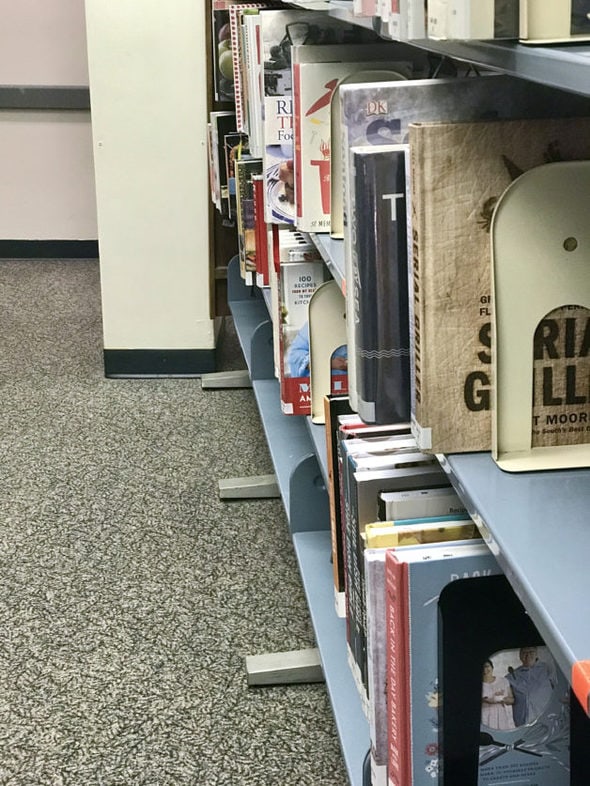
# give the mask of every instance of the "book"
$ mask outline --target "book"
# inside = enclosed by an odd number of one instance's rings
[[[249,157],[236,160],[234,165],[236,180],[236,222],[241,275],[247,285],[253,284],[256,270],[256,243],[254,214],[253,175],[262,173],[262,160]]]
[[[280,389],[281,409],[284,414],[293,415],[311,415],[310,366],[310,347],[308,313],[308,307],[310,299],[315,290],[326,280],[327,270],[322,260],[318,258],[315,247],[306,246],[299,252],[309,258],[305,261],[289,261],[281,263],[279,278],[280,302],[279,306],[280,320]]]
[[[216,190],[217,188],[215,203],[219,212],[225,216],[229,215],[228,189],[227,174],[225,163],[225,136],[231,133],[235,132],[235,113],[231,111],[224,111],[220,110],[209,113],[212,126],[212,141],[213,159],[215,171]]]
[[[332,449],[328,448],[329,471],[333,479],[329,491],[332,506],[332,496],[335,509],[333,520],[331,515],[332,537],[332,558],[334,573],[336,606],[339,616],[346,617],[344,563],[344,522],[345,510],[343,480],[343,455],[342,442],[362,438],[358,435],[364,434],[368,438],[372,435],[390,436],[395,435],[404,438],[410,437],[410,424],[399,424],[382,427],[370,427],[363,423],[357,415],[353,414],[347,398],[346,404],[336,410],[336,423],[333,414],[330,415],[330,425],[326,421],[327,437],[329,432]],[[408,445],[415,450],[415,441],[411,437]],[[348,410],[348,414],[343,414],[344,409]],[[366,452],[371,449],[365,445]],[[334,488],[332,494],[332,483]]]
[[[590,40],[590,21],[588,4],[583,0],[555,0],[551,4],[541,0],[520,0],[520,23],[519,34],[521,42],[529,44],[543,44],[576,40],[581,41]]]
[[[540,786],[557,786],[570,784],[570,730],[569,685],[546,647],[539,632],[504,575],[492,575],[476,579],[462,578],[441,591],[439,601],[440,688],[444,696],[440,709],[442,785],[489,786],[500,783],[534,783]]]
[[[252,178],[255,230],[256,260],[256,283],[259,288],[269,287],[270,283],[269,262],[269,242],[268,235],[269,229],[264,217],[264,178],[262,174],[253,174]]]
[[[247,119],[248,90],[247,84],[243,84],[243,77],[247,72],[244,66],[246,59],[246,55],[243,44],[244,40],[242,28],[244,14],[258,14],[259,9],[269,7],[270,3],[258,2],[241,2],[230,6],[229,11],[229,18],[233,76],[233,89],[236,117],[236,127],[238,131],[246,132],[248,128]]]
[[[496,201],[510,183],[523,172],[554,158],[565,160],[587,159],[590,154],[590,119],[560,119],[508,120],[471,123],[425,123],[412,125],[410,131],[412,206],[414,302],[414,346],[415,386],[411,426],[420,448],[437,452],[462,452],[491,449],[491,325],[490,310],[491,288],[490,221]],[[444,184],[439,178],[444,169]]]
[[[519,34],[519,0],[449,0],[448,19],[448,32],[446,37],[450,39],[488,39],[517,38]]]
[[[385,559],[388,548],[407,548],[413,546],[424,546],[423,534],[425,533],[429,543],[447,543],[451,540],[463,540],[477,539],[479,535],[473,525],[463,523],[457,527],[445,527],[422,525],[415,527],[397,527],[398,537],[390,540],[385,546],[376,548],[366,545],[363,556],[366,611],[367,661],[368,689],[368,715],[371,745],[371,786],[387,786],[387,762],[388,750],[387,727],[387,705],[386,648],[387,644],[385,602],[386,597],[385,584]]]
[[[263,115],[264,169],[266,181],[267,211],[266,218],[268,222],[295,224],[295,195],[293,161],[294,157],[293,141],[292,82],[291,72],[292,46],[300,44],[314,44],[359,43],[377,38],[375,34],[334,18],[324,11],[308,11],[297,9],[264,10],[259,14],[263,70]]]
[[[239,132],[233,132],[225,135],[224,140],[224,145],[225,167],[228,197],[228,212],[229,218],[235,218],[236,212],[236,193],[235,170],[235,160],[245,157],[249,155],[249,142],[246,134]]]
[[[399,145],[352,147],[351,152],[352,192],[355,208],[351,213],[351,239],[352,278],[348,283],[354,310],[347,317],[354,324],[354,377],[351,382],[356,391],[356,409],[363,420],[370,423],[407,422],[410,417],[410,349],[409,326],[406,203],[406,169],[407,147]]]
[[[342,561],[342,541],[340,491],[340,476],[338,470],[338,452],[337,445],[338,423],[338,416],[345,413],[350,414],[351,410],[347,396],[326,395],[324,399],[324,413],[326,444],[328,484],[327,490],[329,501],[331,541],[331,557],[333,576],[335,607],[337,615],[341,617],[345,617],[344,584],[344,577]]]
[[[438,714],[441,693],[438,662],[438,599],[445,587],[465,576],[490,576],[502,572],[487,545],[480,543],[455,545],[451,543],[414,548],[387,550],[385,565],[386,597],[388,753],[388,786],[417,786],[437,779],[440,771],[439,759],[441,743]],[[447,782],[461,785],[469,783],[458,778]]]
[[[544,86],[500,74],[486,77],[428,80],[402,80],[361,84],[342,84],[337,91],[340,113],[341,144],[333,146],[347,152],[355,146],[384,144],[384,137],[388,144],[403,144],[408,142],[408,130],[410,122],[442,120],[457,121],[475,120],[488,117],[538,116],[569,111],[580,115],[587,114],[590,105],[587,99],[579,97],[566,104],[559,95]],[[353,280],[351,218],[348,214],[348,204],[351,193],[350,152],[342,156],[342,167],[332,171],[332,233],[337,235],[339,222],[345,239],[344,248],[345,279],[349,282]],[[353,409],[357,409],[355,332],[353,319],[347,321],[347,342],[349,353],[349,395]],[[410,295],[410,358],[414,355],[414,334],[413,297]],[[347,311],[350,315],[354,312],[353,286],[346,289]],[[414,396],[413,362],[410,366],[412,397]],[[408,236],[411,241],[411,210],[408,214]],[[414,282],[411,278],[408,285],[411,293]],[[342,206],[339,218],[338,204]],[[340,193],[340,201],[335,195]]]
[[[450,30],[449,26],[450,0],[428,0],[427,7],[427,20],[426,25],[427,33],[427,37],[436,40],[443,40],[448,38]]]
[[[232,4],[230,0],[214,0],[211,13],[212,33],[212,42],[213,84],[214,100],[218,102],[234,102],[234,81],[232,47],[230,24],[230,8]]]
[[[349,659],[362,702],[366,706],[367,694],[366,646],[366,611],[364,601],[362,578],[362,537],[366,524],[376,520],[377,501],[380,491],[431,486],[443,486],[448,482],[438,463],[424,454],[404,450],[398,453],[364,458],[353,453],[352,442],[344,442],[343,470],[345,512],[344,519],[344,550],[345,596],[347,616],[347,640]]]
[[[378,516],[381,521],[388,521],[394,519],[406,519],[415,517],[466,514],[466,509],[462,501],[453,488],[450,486],[446,488],[428,489],[419,489],[391,492],[381,492],[378,501]]]
[[[387,34],[396,40],[403,41],[415,39],[422,39],[426,37],[426,21],[425,4],[424,0],[398,0],[390,14],[387,23]]]
[[[389,78],[401,77],[410,78],[413,71],[413,59],[407,56],[407,46],[393,43],[373,43],[369,45],[353,46],[298,46],[294,48],[292,62],[293,92],[295,197],[296,211],[296,225],[303,231],[323,232],[330,231],[331,201],[330,173],[331,169],[331,99],[339,83],[354,74],[367,69],[378,69],[382,72],[389,71]]]

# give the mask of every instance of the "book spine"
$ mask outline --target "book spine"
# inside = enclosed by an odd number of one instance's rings
[[[293,63],[292,68],[293,100],[293,136],[294,158],[294,174],[295,196],[296,215],[298,220],[302,217],[302,149],[301,145],[302,123],[301,88],[301,67],[299,63]]]
[[[356,230],[353,235],[353,271],[356,368],[356,385],[360,415],[366,422],[387,423],[407,422],[410,417],[410,380],[406,198],[405,149],[380,152],[377,147],[369,152],[353,152],[353,187],[357,212],[362,205],[362,214],[356,220]]]
[[[424,301],[422,289],[422,262],[424,254],[424,211],[422,203],[422,196],[427,180],[427,176],[421,148],[417,149],[410,145],[410,160],[412,248],[412,282],[413,314],[412,333],[413,339],[411,416],[412,432],[420,449],[431,449],[431,437],[430,430],[421,428],[423,416],[422,381],[422,332],[424,324]]]
[[[386,684],[386,638],[384,634],[386,617],[385,610],[385,551],[365,550],[366,599],[367,611],[367,666],[369,690],[369,725],[371,745],[371,760],[372,778],[371,785],[381,783],[386,784],[387,754],[387,709],[385,688]]]
[[[386,554],[386,626],[387,648],[387,706],[388,728],[388,786],[412,786],[410,712],[410,677],[408,571],[407,565],[398,562],[392,551]]]

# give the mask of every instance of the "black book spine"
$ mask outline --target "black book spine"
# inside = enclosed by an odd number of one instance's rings
[[[356,380],[360,415],[366,422],[381,423],[408,422],[410,417],[410,381],[406,195],[406,151],[401,145],[399,149],[371,149],[353,152],[354,229],[352,238],[355,344],[357,373]]]

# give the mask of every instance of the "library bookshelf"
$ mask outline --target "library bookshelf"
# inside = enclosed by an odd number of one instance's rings
[[[590,469],[509,475],[498,468],[489,453],[438,455],[443,467],[505,573],[574,690],[584,710],[590,715],[590,632],[583,613],[590,586],[587,556],[590,551]],[[272,371],[272,329],[268,309],[261,291],[243,286],[236,258],[228,266],[228,299],[252,382],[292,534],[348,773],[352,786],[369,786],[363,778],[363,765],[369,745],[368,726],[347,664],[344,622],[335,615],[331,566],[325,437],[323,427],[312,424],[309,418],[283,416],[280,410],[279,387]],[[451,41],[420,40],[411,43],[437,54],[549,86],[561,91],[590,97],[590,46],[584,44],[532,47],[513,42]],[[284,6],[328,11],[332,16],[379,31],[377,19],[354,17],[346,0],[301,0]],[[345,289],[343,242],[322,234],[311,235],[335,280]]]

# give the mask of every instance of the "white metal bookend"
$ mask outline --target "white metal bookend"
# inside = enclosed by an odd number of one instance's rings
[[[567,395],[548,397],[549,402],[577,403],[576,413],[533,417],[534,339],[538,325],[547,330],[546,316],[563,307],[590,308],[590,161],[553,163],[534,168],[521,176],[506,190],[497,205],[492,225],[493,301],[495,310],[493,356],[495,382],[492,407],[492,454],[500,468],[513,472],[590,466],[590,443],[534,447],[533,430],[553,428],[557,431],[583,430],[585,439],[590,441],[587,328],[581,340],[572,334],[546,336],[547,356],[562,364],[555,373],[567,372]],[[544,384],[545,368],[537,369],[537,385]],[[565,358],[571,358],[572,374],[567,371]],[[554,370],[547,368],[549,380]],[[576,359],[582,364],[576,368]]]
[[[313,423],[320,424],[325,423],[324,404],[324,397],[331,393],[332,385],[331,360],[335,350],[347,343],[346,326],[346,308],[345,299],[336,281],[332,280],[321,284],[312,295],[309,305],[310,369],[311,399],[311,415]],[[338,382],[338,374],[334,382]]]

